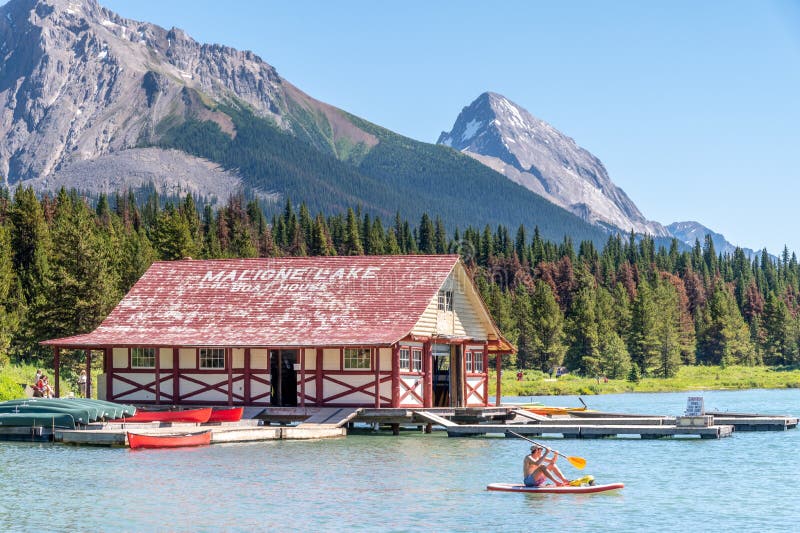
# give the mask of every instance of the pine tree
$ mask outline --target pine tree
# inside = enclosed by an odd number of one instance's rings
[[[16,333],[11,342],[14,346],[13,350],[21,354],[20,359],[24,362],[30,362],[31,358],[45,353],[36,342],[42,339],[41,311],[48,303],[51,272],[49,256],[52,248],[50,231],[45,220],[44,211],[31,188],[22,188],[17,190],[9,214],[11,225],[11,249],[13,250],[12,263],[16,275],[19,313],[19,324],[15,327]]]
[[[314,222],[311,217],[309,210],[304,201],[300,206],[298,217],[298,221],[302,234],[303,241],[307,248],[313,237],[314,227]],[[250,221],[254,220],[252,216],[250,216]]]
[[[681,362],[687,365],[694,364],[695,360],[696,346],[695,324],[690,311],[688,298],[683,280],[679,277],[668,273],[662,273],[662,278],[671,284],[675,291],[675,295],[677,299],[675,303],[677,311],[678,321],[678,330]]]
[[[681,316],[678,295],[673,285],[665,281],[659,281],[654,290],[654,301],[657,314],[654,331],[657,344],[657,355],[652,370],[648,369],[649,374],[664,378],[672,377],[676,374],[681,362]]]
[[[717,279],[713,286],[711,296],[708,303],[708,318],[702,329],[702,333],[698,335],[698,360],[712,364],[727,366],[733,364],[751,365],[757,363],[755,350],[750,340],[749,328],[743,319],[736,304],[733,294],[722,280]]]
[[[359,227],[355,214],[352,208],[348,208],[345,234],[345,238],[341,252],[342,255],[364,255],[364,250],[361,241]]]
[[[630,370],[627,376],[627,381],[634,383],[638,383],[640,380],[640,374],[639,367],[637,364],[633,364],[630,366]]]
[[[619,335],[612,331],[610,332],[602,332],[599,339],[600,361],[600,372],[607,377],[613,379],[622,379],[625,375],[630,375],[631,367],[637,368],[637,365],[631,363],[630,356],[624,341]]]
[[[613,379],[619,379],[626,375],[630,366],[630,356],[624,342],[618,333],[620,326],[618,322],[619,317],[625,320],[625,316],[620,317],[615,311],[619,306],[614,297],[606,288],[599,287],[596,292],[596,303],[595,314],[597,318],[599,361],[599,369],[602,374]],[[621,286],[617,286],[626,303],[627,302],[625,293]]]
[[[18,284],[13,267],[11,241],[11,233],[8,227],[0,223],[0,369],[9,361],[8,353],[11,341],[17,331],[20,311],[22,310],[20,299],[21,295],[17,293]]]
[[[173,260],[191,257],[197,257],[199,253],[199,247],[192,235],[189,224],[186,218],[170,204],[166,209],[158,214],[152,233],[154,245],[159,258],[163,260]]]
[[[532,339],[533,367],[548,373],[552,368],[562,365],[567,348],[565,341],[563,316],[550,285],[538,279],[535,283],[531,306],[531,312],[532,318],[530,326]]]
[[[314,221],[314,225],[312,234],[312,238],[309,250],[309,254],[313,256],[328,256],[335,255],[335,250],[324,219],[321,214],[318,214]]]
[[[65,200],[60,199],[53,227],[52,277],[47,287],[49,293],[45,303],[32,310],[38,318],[37,336],[39,340],[88,332],[97,326],[122,296],[118,289],[119,285],[111,266],[110,250],[104,248],[91,213],[86,205],[75,197]]]
[[[437,216],[435,220],[434,242],[435,254],[442,254],[447,253],[447,238],[445,228],[441,218]]]
[[[43,210],[32,188],[21,188],[16,191],[13,204],[10,210],[11,232],[11,245],[13,252],[13,267],[20,281],[25,299],[29,303],[38,297],[45,281],[49,276],[48,258],[50,253],[51,243],[50,232],[45,220]]]
[[[599,375],[600,368],[599,337],[595,313],[596,301],[596,294],[594,284],[594,279],[585,269],[578,274],[577,288],[570,307],[566,330],[568,342],[568,347],[565,358],[565,364],[571,371],[577,371],[583,375],[590,376]]]
[[[391,228],[387,233],[387,238],[385,250],[385,253],[389,255],[398,255],[402,253],[395,233],[395,229]]]
[[[224,252],[231,257],[249,258],[258,256],[258,251],[256,247],[249,217],[245,208],[244,196],[240,193],[230,197],[225,208],[220,211],[220,227],[227,227],[228,244],[227,249],[223,248]],[[305,244],[303,240],[303,233],[291,208],[291,202],[287,198],[288,220],[286,211],[283,219],[287,229],[291,234],[291,239],[287,242],[289,253],[300,255],[305,255]]]
[[[509,341],[513,344],[517,343],[519,332],[517,325],[512,312],[512,308],[510,298],[503,292],[497,284],[492,283],[488,285],[487,296],[485,300],[490,311],[498,326]]]
[[[385,252],[385,242],[384,244],[385,237],[382,223],[380,218],[376,217],[371,224],[368,237],[370,253],[372,255],[383,255]]]
[[[433,223],[427,213],[423,213],[419,226],[418,247],[420,253],[427,254],[432,254],[436,252],[435,232]]]
[[[637,295],[633,302],[631,322],[631,330],[629,340],[629,351],[632,362],[638,366],[640,375],[647,376],[657,365],[659,354],[659,342],[656,331],[658,318],[658,312],[652,290],[647,282],[643,282],[639,286]]]
[[[222,257],[222,248],[219,236],[219,230],[216,217],[211,205],[207,204],[204,208],[203,223],[203,228],[202,232],[203,236],[202,253],[202,257],[209,259],[216,259]]]
[[[530,296],[523,285],[519,285],[515,291],[512,306],[512,312],[518,332],[517,345],[517,367],[521,369],[529,369],[534,367],[535,354],[534,350],[535,344],[534,338],[535,332],[535,327],[533,321],[531,300]]]
[[[111,223],[111,213],[109,203],[106,195],[101,193],[96,206],[96,216],[99,224],[107,228]]]
[[[138,231],[132,228],[123,235],[120,252],[123,260],[117,262],[117,277],[119,281],[118,294],[125,294],[144,273],[156,259],[156,253],[151,244],[143,228],[140,227]]]
[[[792,336],[792,318],[785,302],[776,296],[775,291],[770,291],[767,297],[763,314],[764,340],[761,348],[765,363],[769,365],[785,365],[794,360],[795,356],[796,345]]]

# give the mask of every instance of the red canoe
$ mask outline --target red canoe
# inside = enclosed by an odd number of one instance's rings
[[[212,412],[211,407],[207,408],[179,411],[147,411],[137,410],[133,416],[115,420],[115,422],[179,422],[204,423],[208,421]]]
[[[236,422],[242,419],[244,408],[242,407],[236,407],[238,408],[224,409],[216,409],[212,411],[208,422]]]
[[[148,435],[127,432],[128,443],[131,449],[146,448],[167,448],[209,445],[211,440],[211,430],[207,430],[200,433]]]

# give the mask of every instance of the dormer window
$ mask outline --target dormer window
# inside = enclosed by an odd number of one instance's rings
[[[450,290],[440,290],[438,293],[438,310],[443,311],[453,311],[453,292]]]

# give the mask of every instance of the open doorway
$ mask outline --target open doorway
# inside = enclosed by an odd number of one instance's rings
[[[450,346],[443,344],[434,344],[432,347],[432,369],[433,407],[451,407],[450,389],[451,379],[451,359]]]
[[[295,364],[298,358],[298,351],[293,349],[287,350],[281,350],[275,349],[269,351],[271,375],[271,405],[276,406],[297,406],[297,382]]]
[[[455,407],[464,406],[464,390],[463,358],[462,345],[433,344],[432,350],[433,407]]]

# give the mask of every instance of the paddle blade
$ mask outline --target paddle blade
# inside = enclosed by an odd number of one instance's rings
[[[585,458],[574,456],[567,456],[566,458],[570,463],[573,466],[577,469],[585,469],[587,462]]]

